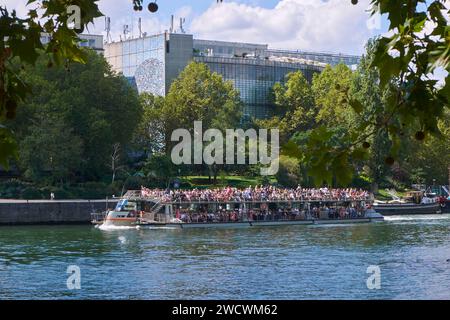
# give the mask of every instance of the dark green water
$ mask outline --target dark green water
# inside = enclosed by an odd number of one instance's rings
[[[439,299],[450,298],[450,251],[450,215],[388,218],[387,222],[359,225],[268,227],[263,228],[208,230],[124,230],[102,231],[90,226],[70,226],[0,227],[0,299],[259,299]],[[371,265],[379,265],[381,272],[381,290],[369,290],[366,285],[367,269]],[[68,290],[66,283],[68,276],[66,272],[69,265],[78,265],[81,271],[81,290]]]

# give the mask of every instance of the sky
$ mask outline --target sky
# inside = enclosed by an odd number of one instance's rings
[[[359,0],[358,5],[352,5],[350,0],[224,0],[220,5],[214,0],[156,0],[159,7],[158,13],[150,13],[146,8],[141,12],[134,12],[131,0],[99,0],[100,11],[111,18],[111,33],[113,40],[118,40],[124,25],[128,25],[134,36],[138,36],[138,17],[142,18],[142,31],[152,35],[170,29],[170,15],[175,14],[175,25],[178,29],[180,16],[186,19],[184,30],[200,39],[234,41],[267,44],[272,48],[331,52],[351,54],[363,54],[366,40],[387,31],[386,19],[370,18],[368,11],[370,0]],[[0,4],[5,5],[9,9],[16,9],[19,16],[26,13],[26,0],[0,0]],[[104,34],[105,23],[103,18],[99,18],[89,28],[89,33]],[[146,6],[151,1],[145,0]]]

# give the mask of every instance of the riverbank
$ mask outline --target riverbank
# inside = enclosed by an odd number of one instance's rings
[[[107,209],[112,209],[117,203],[117,199],[89,200],[18,200],[0,199],[0,225],[18,225],[73,224],[88,224],[91,220],[91,212],[98,211],[103,211]]]

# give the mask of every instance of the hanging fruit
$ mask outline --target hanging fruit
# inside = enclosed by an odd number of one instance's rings
[[[156,2],[150,2],[148,6],[148,10],[152,13],[153,13],[157,12],[158,8],[158,4],[157,6]]]
[[[421,141],[423,141],[425,138],[425,133],[423,131],[419,131],[415,133],[415,136],[416,140]]]
[[[391,166],[395,163],[395,159],[391,156],[390,156],[385,159],[385,163],[390,166]]]

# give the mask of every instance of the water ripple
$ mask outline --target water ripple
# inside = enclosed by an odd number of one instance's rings
[[[103,231],[90,226],[30,227],[0,227],[0,299],[234,299],[446,299],[450,297],[450,220],[448,215],[428,217],[417,216],[401,217],[390,217],[383,223],[338,226],[290,226],[275,228],[204,230],[148,230],[124,229]],[[81,271],[81,290],[69,290],[66,286],[68,265],[78,265]],[[381,290],[369,290],[366,285],[367,269],[371,265],[378,265],[381,271]]]

